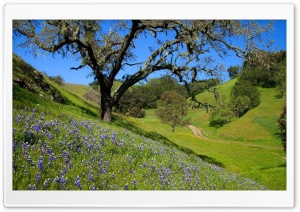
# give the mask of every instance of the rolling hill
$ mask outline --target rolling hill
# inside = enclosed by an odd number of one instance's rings
[[[178,127],[173,134],[170,127],[162,124],[157,118],[154,110],[146,110],[147,116],[139,119],[117,114],[113,114],[113,123],[103,123],[99,121],[99,105],[94,102],[85,100],[84,95],[92,90],[90,86],[67,84],[60,86],[43,76],[43,84],[47,84],[51,91],[47,95],[40,89],[31,90],[17,83],[14,84],[13,93],[13,101],[14,127],[19,130],[15,137],[20,141],[16,155],[16,166],[20,167],[24,161],[18,156],[23,148],[21,144],[29,140],[21,134],[24,130],[26,119],[22,119],[19,117],[33,117],[31,110],[36,114],[31,121],[32,126],[36,126],[40,121],[46,122],[48,126],[56,120],[60,128],[43,128],[44,132],[50,133],[53,138],[51,150],[59,155],[60,148],[56,145],[61,143],[66,151],[71,152],[70,145],[85,152],[86,157],[73,151],[72,156],[78,154],[79,160],[73,158],[73,163],[82,167],[82,160],[91,160],[92,155],[89,154],[89,148],[97,148],[103,146],[103,155],[101,167],[94,162],[86,163],[90,171],[85,170],[85,175],[79,176],[84,189],[127,189],[180,189],[181,180],[186,181],[181,188],[208,189],[244,190],[261,189],[282,190],[286,189],[286,162],[284,153],[277,135],[276,121],[286,100],[275,98],[277,92],[275,88],[267,89],[261,89],[262,101],[260,105],[243,116],[220,128],[209,127],[209,114],[204,110],[190,109],[189,114],[192,125],[200,129],[204,135],[210,139],[200,138],[194,135],[189,127]],[[25,62],[20,58],[14,55],[14,67],[13,76],[26,83],[32,85],[25,73],[21,74],[19,64]],[[15,184],[14,189],[26,189],[30,181],[22,178],[22,173],[18,172],[15,177]],[[186,175],[192,167],[201,167],[207,179],[200,178],[199,172],[193,172],[192,187]],[[100,132],[106,138],[105,145],[98,143],[84,142],[85,135],[97,140],[102,138],[95,135]],[[227,94],[235,81],[233,80],[215,87],[221,93]],[[78,130],[78,136],[79,143],[74,142],[75,132],[72,143],[68,138],[67,126],[73,126],[72,130]],[[205,92],[197,96],[198,100],[214,101],[210,93]],[[111,166],[103,175],[95,176],[97,172],[104,169],[104,161]],[[92,171],[95,179],[101,180],[102,184],[89,181],[87,175]],[[70,175],[68,179],[74,184],[77,178],[76,172],[69,170]],[[60,103],[55,101],[53,95],[60,96],[64,101]],[[33,136],[34,145],[43,145],[39,143],[39,137]],[[34,161],[38,161],[39,156],[32,149],[30,153],[35,156]],[[50,189],[62,189],[59,185],[51,184]],[[56,166],[55,172],[63,171],[64,166]],[[41,74],[32,67],[28,67],[28,73],[35,72]],[[59,174],[50,176],[51,180],[59,178]],[[36,176],[37,171],[30,173],[33,180]],[[45,133],[42,138],[47,140],[49,134]],[[203,183],[200,187],[197,183],[199,178]],[[226,182],[225,178],[238,180]],[[78,189],[80,186],[75,187],[70,185],[70,189]],[[96,154],[95,158],[99,161],[101,156]],[[36,119],[43,114],[44,120]],[[27,130],[31,131],[38,128],[25,128]],[[112,175],[117,177],[113,180],[109,179]],[[111,141],[115,134],[116,142]],[[130,174],[124,182],[124,176]],[[47,180],[46,174],[42,180]],[[115,88],[119,86],[117,81]],[[172,167],[172,163],[177,165]],[[150,177],[147,173],[152,173]],[[104,180],[107,184],[103,185]],[[165,156],[164,152],[168,152]],[[155,156],[159,153],[159,157]]]

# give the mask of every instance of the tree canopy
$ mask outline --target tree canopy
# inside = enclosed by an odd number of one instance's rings
[[[161,121],[171,126],[172,128],[173,133],[174,131],[176,126],[184,125],[188,123],[188,121],[185,116],[186,114],[187,116],[188,109],[188,105],[185,98],[181,95],[176,92],[177,91],[171,90],[173,91],[166,91],[162,94],[159,102],[158,103],[159,107],[156,111],[156,114]]]
[[[231,52],[247,61],[264,55],[253,54],[260,48],[258,44],[263,43],[262,34],[269,31],[273,25],[261,25],[255,21],[221,20],[121,20],[117,21],[91,20],[14,20],[13,27],[15,36],[24,36],[25,40],[22,45],[34,54],[41,50],[65,57],[71,55],[76,59],[80,60],[81,64],[77,67],[70,67],[74,70],[78,70],[86,66],[90,67],[93,75],[98,81],[100,85],[101,101],[101,113],[100,118],[105,121],[111,122],[112,107],[116,105],[127,89],[142,80],[148,77],[151,73],[162,70],[167,70],[179,80],[187,85],[187,81],[197,81],[200,72],[213,76],[223,68],[212,56],[212,52],[217,53],[220,57],[224,57]],[[151,37],[152,41],[143,43],[149,50],[147,57],[141,61],[137,61],[135,50],[140,43],[137,42],[144,37]],[[116,74],[129,67],[135,67],[135,73],[125,72],[124,82],[112,95],[111,91]],[[241,46],[236,45],[236,39],[243,40]]]

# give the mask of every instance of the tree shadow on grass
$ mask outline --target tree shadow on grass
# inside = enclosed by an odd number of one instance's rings
[[[164,144],[177,149],[178,150],[191,155],[196,155],[196,156],[201,158],[203,161],[225,168],[225,165],[221,162],[218,161],[211,157],[204,155],[200,155],[196,153],[192,150],[178,145],[174,143],[166,137],[156,132],[151,131],[149,132],[142,129],[127,120],[117,116],[113,116],[112,119],[112,123],[117,126],[120,127],[124,128],[136,134],[140,135],[158,142],[164,143]]]
[[[286,163],[281,164],[277,165],[279,166],[267,167],[260,168],[260,170],[264,170],[276,168],[286,168]]]

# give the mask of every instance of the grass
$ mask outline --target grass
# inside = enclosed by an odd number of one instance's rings
[[[196,137],[188,127],[176,127],[174,134],[171,127],[163,124],[156,118],[154,110],[146,110],[147,114],[145,118],[138,119],[113,113],[113,123],[109,124],[99,122],[99,106],[87,102],[82,98],[82,94],[88,90],[90,86],[71,85],[67,83],[67,88],[61,87],[47,79],[47,82],[54,88],[59,91],[65,100],[65,104],[59,104],[40,97],[37,93],[31,92],[15,86],[13,91],[14,117],[23,110],[24,106],[31,109],[35,108],[38,114],[43,113],[47,115],[47,121],[55,120],[56,117],[66,116],[77,120],[77,122],[89,120],[100,128],[104,128],[110,131],[110,137],[115,130],[120,133],[119,143],[122,139],[122,132],[126,129],[132,131],[130,139],[136,138],[137,143],[130,145],[126,147],[128,151],[122,155],[123,158],[130,153],[130,148],[147,142],[145,138],[146,137],[156,140],[155,145],[159,146],[163,145],[166,148],[172,148],[172,152],[177,151],[189,158],[196,158],[201,157],[203,162],[208,162],[212,163],[211,167],[223,167],[222,172],[233,172],[241,177],[245,177],[254,180],[272,190],[282,190],[286,189],[286,162],[285,155],[282,149],[280,139],[277,135],[278,131],[276,125],[276,121],[286,100],[276,98],[277,93],[277,89],[261,89],[263,102],[256,108],[250,111],[242,117],[220,128],[214,128],[209,126],[209,114],[204,110],[195,109],[188,112],[191,119],[191,124],[201,129],[203,134],[212,139],[208,140]],[[226,94],[234,84],[234,81],[230,81],[217,87],[217,91],[221,94]],[[205,92],[197,96],[198,100],[214,101],[212,94]],[[205,188],[213,187],[218,184],[218,190],[225,187],[219,183],[208,183]],[[120,158],[114,161],[113,164],[122,163],[125,167],[127,163]],[[127,185],[132,187],[132,183],[136,175],[127,180]],[[124,189],[126,182],[121,182],[117,188]],[[91,189],[92,185],[85,179],[87,183],[85,189]],[[120,151],[114,150],[113,144],[109,146],[107,151]],[[52,141],[54,145],[58,145],[59,141],[57,136],[57,139]],[[74,172],[71,177],[71,181],[75,181],[76,177]],[[215,174],[208,171],[210,178],[214,178]],[[63,167],[59,167],[55,172],[56,176]],[[150,153],[148,152],[142,161],[146,161]],[[232,189],[239,189],[237,185],[230,185]],[[98,184],[98,189],[109,189]],[[81,135],[87,132],[82,128]],[[157,172],[155,177],[159,177],[159,172]],[[158,178],[156,182],[162,185]],[[29,180],[23,186],[28,186]],[[162,167],[169,166],[162,163]],[[35,171],[32,175],[33,179],[36,173]],[[140,159],[136,158],[137,165]],[[147,185],[150,190],[153,186]],[[59,188],[58,184],[57,186],[50,189]],[[64,118],[60,121],[67,122]],[[165,158],[172,157],[168,154]],[[139,175],[140,182],[143,178]],[[127,139],[125,143],[131,143]],[[50,178],[56,178],[52,174]],[[145,148],[151,147],[147,144]],[[82,166],[78,161],[77,165]],[[112,154],[109,158],[116,155]],[[72,190],[76,187],[70,187]],[[139,154],[135,152],[131,154]],[[18,186],[14,189],[19,189]]]
[[[241,142],[222,139],[213,139],[209,140],[195,137],[192,132],[188,127],[176,127],[175,131],[173,134],[170,126],[162,125],[155,115],[154,110],[146,110],[147,114],[145,118],[139,119],[128,117],[127,119],[137,127],[149,132],[153,131],[164,136],[169,140],[173,142],[178,146],[193,151],[196,155],[200,155],[203,159],[208,158],[211,162],[225,167],[227,171],[230,171],[255,180],[261,184],[266,185],[268,188],[276,190],[286,189],[286,167],[281,165],[286,161],[284,152],[281,147],[275,148],[267,148],[260,145],[260,146],[255,143]]]
[[[90,113],[80,112],[82,108],[75,105],[60,104],[45,99],[34,93],[18,87],[14,87],[13,130],[13,190],[20,190],[258,190],[266,188],[253,181],[229,172],[218,166],[205,162],[194,154],[190,154],[166,144],[149,139],[126,130],[126,126],[116,126],[118,119],[125,120],[115,116],[115,124],[100,123],[96,116]],[[67,102],[74,100],[76,103],[77,99],[72,94]]]

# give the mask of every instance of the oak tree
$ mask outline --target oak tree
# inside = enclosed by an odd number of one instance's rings
[[[174,131],[176,126],[180,126],[188,124],[188,120],[185,116],[187,115],[188,109],[188,105],[186,99],[181,95],[176,92],[177,91],[171,90],[173,91],[165,91],[161,96],[160,101],[158,101],[158,106],[160,107],[156,110],[156,114],[160,120],[164,123],[170,125],[172,128],[173,133]]]

